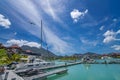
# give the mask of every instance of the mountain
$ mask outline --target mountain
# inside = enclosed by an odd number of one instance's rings
[[[90,52],[86,52],[88,53],[84,53],[84,55],[95,55],[97,53]]]
[[[33,55],[35,54],[36,55],[41,56],[45,58],[55,57],[57,56],[53,53],[44,49],[45,48],[39,48],[26,46],[22,46],[21,49],[24,51],[28,51],[26,50],[32,51],[28,53],[29,55],[29,53]]]
[[[99,58],[100,56],[100,54],[95,53],[91,52],[87,52],[87,53],[80,54],[80,53],[72,55],[79,58],[83,58],[85,56],[89,56],[91,58]]]

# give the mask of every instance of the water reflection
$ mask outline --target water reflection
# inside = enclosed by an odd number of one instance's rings
[[[45,80],[55,80],[67,75],[69,74],[67,73],[63,73],[65,74],[60,74],[59,76],[59,74],[51,76],[50,76]]]
[[[88,70],[91,66],[91,64],[83,64],[86,69]]]

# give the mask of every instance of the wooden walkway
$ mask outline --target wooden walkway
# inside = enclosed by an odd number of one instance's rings
[[[41,74],[35,75],[28,77],[23,77],[24,80],[29,80],[38,79],[42,80],[40,79],[48,78],[46,77],[54,74],[61,74],[67,72],[67,69],[58,69],[56,70],[55,70]]]

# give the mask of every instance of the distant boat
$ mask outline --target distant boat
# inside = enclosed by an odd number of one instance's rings
[[[81,61],[84,63],[95,63],[95,60],[90,58],[89,56],[84,56]]]

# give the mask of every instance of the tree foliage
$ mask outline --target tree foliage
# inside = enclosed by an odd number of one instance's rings
[[[16,53],[12,54],[8,54],[6,50],[4,49],[0,49],[0,65],[8,64],[12,62],[19,62],[20,60],[20,58],[25,57],[20,54]]]

